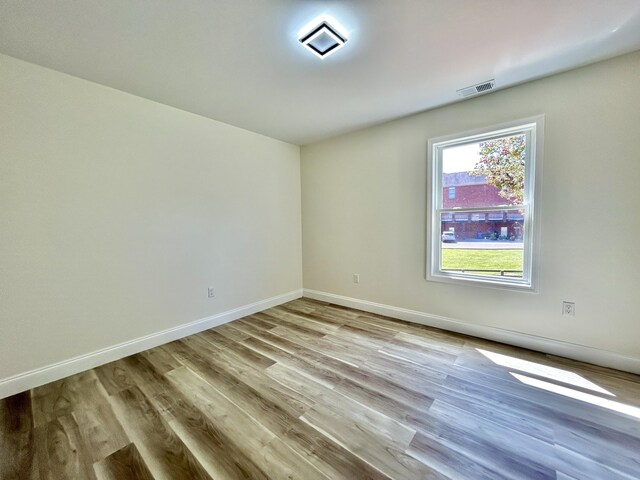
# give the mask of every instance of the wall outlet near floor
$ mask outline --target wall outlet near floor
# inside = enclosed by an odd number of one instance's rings
[[[575,316],[575,303],[573,302],[563,301],[563,304],[562,315]]]
[[[215,296],[215,292],[213,287],[209,287],[208,290],[208,298],[214,298]]]
[[[360,275],[358,274],[353,274],[353,283],[355,284],[359,284],[360,282]]]

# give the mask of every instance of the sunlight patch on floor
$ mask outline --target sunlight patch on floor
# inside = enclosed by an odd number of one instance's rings
[[[511,369],[523,371],[527,373],[546,378],[574,386],[613,396],[615,395],[594,383],[573,372],[505,355],[476,348],[476,350],[496,364]]]
[[[541,389],[595,405],[632,416],[640,419],[640,408],[638,408],[593,395],[569,388],[516,373],[511,372],[509,373],[523,383]]]

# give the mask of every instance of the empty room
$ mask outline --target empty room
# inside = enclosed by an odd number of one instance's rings
[[[0,0],[0,480],[128,479],[469,480],[631,480],[640,478],[640,148],[640,2],[636,0],[82,0]]]

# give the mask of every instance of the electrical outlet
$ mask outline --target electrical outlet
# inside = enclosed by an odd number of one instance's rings
[[[563,301],[563,306],[562,315],[575,316],[575,303],[573,302]]]
[[[210,298],[214,298],[215,296],[215,292],[213,287],[209,287],[208,290],[208,297]]]
[[[353,274],[353,283],[355,284],[359,284],[360,280],[360,275],[358,274]]]

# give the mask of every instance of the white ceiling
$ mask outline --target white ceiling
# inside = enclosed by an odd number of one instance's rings
[[[295,144],[303,144],[459,100],[455,90],[495,77],[497,89],[628,52],[640,49],[640,0],[157,0],[151,1],[117,0],[0,0],[0,49],[3,53]],[[345,47],[321,61],[297,43],[297,31],[315,16],[326,13],[340,21],[350,35]]]

